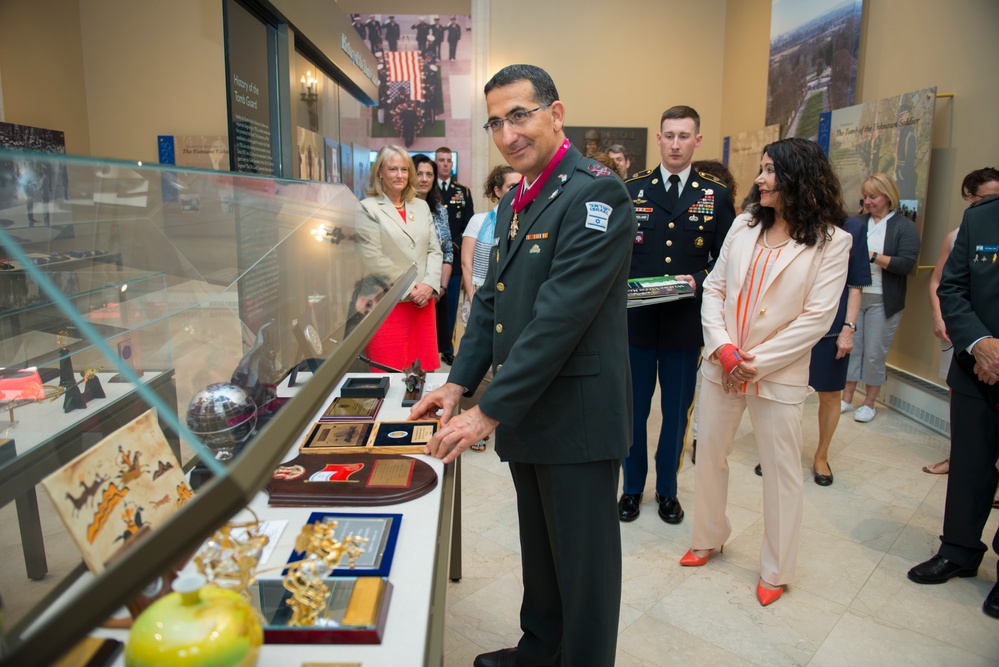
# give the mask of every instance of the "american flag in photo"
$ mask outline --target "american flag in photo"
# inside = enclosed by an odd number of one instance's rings
[[[422,69],[422,59],[417,51],[405,51],[403,52],[387,52],[385,56],[388,64],[388,81],[406,81],[411,82],[410,99],[420,101],[424,100]]]
[[[392,81],[388,83],[388,100],[394,100],[400,95],[410,100],[411,92],[411,82],[407,81]]]

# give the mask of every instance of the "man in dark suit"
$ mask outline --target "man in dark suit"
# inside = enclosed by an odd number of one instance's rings
[[[400,35],[400,25],[395,20],[395,16],[388,16],[388,22],[383,26],[385,38],[388,44],[388,50],[393,52],[398,50],[397,45]]]
[[[422,16],[418,18],[418,22],[410,27],[416,31],[416,40],[420,55],[425,53],[427,45],[427,38],[431,31],[431,27]]]
[[[461,37],[461,27],[457,24],[455,16],[452,16],[448,25],[445,29],[449,46],[449,60],[456,60],[456,50]]]
[[[412,419],[441,412],[443,425],[425,451],[448,462],[496,429],[496,452],[509,463],[517,494],[524,588],[520,619],[523,635],[518,646],[477,656],[475,667],[526,665],[610,665],[614,664],[621,590],[621,543],[615,503],[621,457],[627,453],[631,419],[631,395],[626,340],[626,280],[635,220],[624,184],[608,168],[582,156],[564,137],[564,109],[552,80],[542,69],[528,65],[509,65],[494,76],[485,87],[489,120],[485,127],[508,163],[525,178],[522,184],[502,198],[497,210],[496,237],[485,284],[476,292],[467,330],[447,383],[413,407]],[[491,366],[495,375],[475,408],[449,418],[462,395],[474,390]]]
[[[367,35],[367,30],[366,26],[364,22],[359,14],[353,14],[353,21],[352,25],[363,40],[365,40]]]
[[[366,22],[367,36],[372,52],[376,53],[382,50],[381,43],[381,24],[372,14]]]
[[[703,343],[700,314],[702,284],[718,255],[735,214],[727,187],[710,175],[693,171],[690,165],[694,151],[700,144],[699,115],[691,106],[674,106],[663,113],[657,138],[662,160],[660,167],[637,174],[626,182],[635,207],[639,227],[635,236],[629,278],[675,275],[697,290],[697,298],[628,309],[628,336],[635,406],[632,449],[624,464],[624,485],[618,513],[622,522],[637,519],[648,472],[647,425],[658,372],[661,395],[662,424],[656,454],[656,496],[661,520],[678,525],[685,516],[677,495],[677,480]]]
[[[461,240],[468,223],[474,213],[474,204],[470,189],[452,178],[453,166],[453,154],[450,148],[442,146],[435,151],[435,160],[438,170],[439,185],[448,214],[448,220],[456,257],[460,257],[461,249]],[[450,365],[453,361],[453,336],[456,323],[462,275],[460,263],[456,263],[446,289],[447,299],[438,301],[438,345],[444,361]],[[442,331],[441,323],[446,323]]]
[[[439,17],[435,16],[433,19],[433,24],[431,27],[432,34],[434,35],[433,49],[435,58],[440,61],[441,55],[441,50],[445,34],[445,27],[441,25]]]
[[[999,456],[999,321],[999,198],[981,200],[966,211],[937,291],[946,330],[954,345],[954,354],[947,380],[951,390],[951,456],[941,546],[933,558],[912,568],[908,574],[909,579],[921,584],[940,584],[955,576],[974,577],[987,550],[980,538],[990,514],[999,478],[996,463]],[[982,609],[986,614],[999,619],[999,584],[995,584],[986,598]],[[992,541],[993,550],[999,551],[999,534],[998,530]]]

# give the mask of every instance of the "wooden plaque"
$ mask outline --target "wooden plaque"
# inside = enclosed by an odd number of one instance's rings
[[[377,454],[329,455],[303,454],[279,467],[274,473],[268,487],[270,505],[284,507],[373,506],[401,503],[423,496],[438,484],[437,474],[428,463],[414,458],[394,455],[382,455]]]
[[[440,427],[439,421],[433,420],[424,421],[360,422],[335,421],[318,423],[313,428],[305,442],[300,448],[301,454],[423,454],[425,445]]]

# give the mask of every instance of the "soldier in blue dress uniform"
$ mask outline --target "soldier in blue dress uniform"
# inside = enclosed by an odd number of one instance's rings
[[[648,472],[647,427],[657,376],[661,387],[662,426],[656,453],[656,496],[661,520],[677,525],[685,515],[677,496],[677,479],[694,393],[703,342],[700,314],[702,284],[718,255],[735,215],[727,187],[710,175],[693,171],[690,165],[694,151],[701,143],[699,114],[689,106],[674,106],[663,113],[657,138],[663,164],[638,174],[626,182],[635,207],[638,228],[634,240],[629,278],[675,275],[696,287],[696,298],[628,309],[629,351],[634,399],[633,444],[624,465],[624,489],[619,504],[619,517],[623,522],[637,519]]]

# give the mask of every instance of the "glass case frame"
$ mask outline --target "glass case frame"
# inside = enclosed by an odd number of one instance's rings
[[[297,438],[416,277],[416,266],[400,267],[396,276],[366,274],[352,231],[362,210],[346,186],[281,180],[111,161],[0,151],[0,242],[10,274],[31,282],[41,297],[37,302],[0,311],[0,331],[30,310],[39,322],[74,328],[73,343],[5,356],[1,365],[10,370],[58,365],[69,356],[118,374],[133,385],[138,408],[155,407],[165,434],[181,455],[185,470],[199,462],[215,475],[176,514],[114,560],[99,575],[64,580],[25,617],[4,630],[0,661],[12,664],[47,664],[140,592],[150,581],[174,566],[264,487],[293,439]],[[284,375],[311,359],[312,378],[290,400],[276,397],[267,422],[229,465],[220,464],[189,429],[183,415],[188,399],[206,379],[227,382],[248,366],[252,376],[269,367],[253,361],[253,351],[269,345],[273,363]],[[44,457],[22,455],[0,462],[0,499],[5,503],[35,491],[26,473]],[[90,257],[71,258],[84,286],[69,292],[56,275],[69,245]],[[122,337],[137,336],[144,342],[143,369],[125,364],[118,345]],[[56,186],[48,199],[38,203],[39,182],[29,194],[24,172],[56,174]],[[44,207],[50,222],[35,232],[26,214],[33,196],[35,212]],[[136,372],[170,373],[167,391],[158,390]],[[380,288],[376,299],[365,299],[364,313],[355,307],[359,294],[372,279]],[[211,354],[211,346],[219,341],[243,354]],[[320,341],[319,349],[307,347],[310,336],[300,335],[307,324]],[[263,332],[269,324],[282,329],[270,342]],[[65,453],[51,453],[49,464],[69,462]],[[188,377],[177,366],[195,359]],[[93,295],[127,294],[120,302]],[[121,271],[106,272],[109,256]],[[271,389],[276,377],[259,383]],[[95,444],[91,438],[71,451]],[[47,252],[54,261],[35,261]]]

